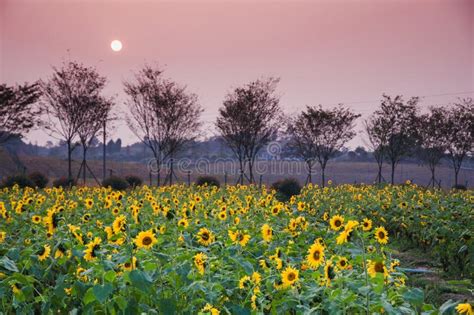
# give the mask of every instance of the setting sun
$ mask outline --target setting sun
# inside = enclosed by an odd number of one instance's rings
[[[117,40],[113,40],[111,43],[111,47],[113,51],[117,52],[121,51],[122,47],[122,45],[121,41]]]

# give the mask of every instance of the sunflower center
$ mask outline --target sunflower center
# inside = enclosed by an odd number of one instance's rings
[[[320,252],[319,251],[315,251],[313,254],[313,258],[316,260],[319,260],[320,258]]]
[[[341,226],[342,222],[338,220],[335,221],[335,226],[337,227]]]
[[[295,280],[296,276],[295,274],[291,272],[291,273],[288,274],[288,280],[291,281]]]
[[[377,273],[383,273],[384,271],[384,267],[382,263],[380,262],[376,262],[374,268]]]
[[[385,233],[382,231],[381,230],[378,234],[378,235],[380,239],[384,239],[385,237]]]
[[[152,243],[152,239],[150,237],[146,236],[145,238],[144,236],[142,243],[145,245],[150,245]]]
[[[343,268],[346,264],[346,261],[345,260],[341,260],[340,263],[340,264]]]
[[[206,232],[204,232],[201,237],[203,237],[201,238],[205,241],[209,240],[209,234]]]

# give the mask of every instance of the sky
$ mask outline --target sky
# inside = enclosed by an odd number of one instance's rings
[[[213,122],[226,94],[236,87],[259,78],[273,76],[282,78],[278,87],[282,109],[291,116],[308,105],[332,106],[343,102],[365,118],[378,107],[382,93],[422,97],[422,107],[453,102],[458,97],[474,97],[474,0],[353,0],[276,1],[264,0],[217,1],[181,0],[170,1],[64,0],[0,0],[0,82],[11,84],[33,81],[51,76],[53,66],[58,66],[65,60],[76,60],[95,67],[109,79],[106,94],[116,96],[118,114],[125,117],[127,109],[124,104],[123,81],[130,79],[143,64],[154,64],[165,69],[165,75],[187,86],[188,90],[197,94],[203,109],[204,132],[214,135]],[[115,126],[113,138],[121,137],[125,145],[138,140],[122,121]],[[40,130],[29,133],[25,140],[42,144],[52,139]],[[110,44],[115,38],[123,42],[123,48],[119,53],[111,51]],[[360,133],[348,146],[363,144],[364,135]]]

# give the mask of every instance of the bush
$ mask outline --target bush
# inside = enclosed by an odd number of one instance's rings
[[[463,191],[467,190],[467,187],[465,185],[459,184],[457,185],[455,185],[451,188],[458,190],[465,190]]]
[[[75,179],[70,179],[66,177],[61,177],[53,181],[53,187],[57,187],[58,188],[60,187],[65,188],[69,188],[76,185],[77,184]]]
[[[34,188],[35,184],[28,176],[24,175],[12,175],[14,176],[9,176],[5,178],[1,186],[10,188],[14,186],[16,184],[21,188],[30,187]]]
[[[39,172],[33,172],[28,175],[28,176],[30,180],[34,183],[36,187],[41,188],[45,188],[49,181],[49,180],[46,176]]]
[[[220,187],[220,183],[218,179],[212,176],[201,176],[197,178],[196,183],[197,186],[205,186],[203,185],[209,186],[213,186]]]
[[[125,179],[131,187],[134,187],[141,186],[143,182],[141,178],[137,176],[133,175],[129,175],[125,177]]]
[[[272,184],[271,188],[276,190],[277,192],[277,196],[280,200],[284,201],[289,200],[292,196],[300,194],[301,189],[302,187],[301,186],[296,179],[290,178],[282,180],[276,182]]]
[[[110,176],[102,181],[102,186],[105,187],[110,187],[115,190],[124,190],[128,188],[129,187],[129,183],[123,178],[116,176]]]

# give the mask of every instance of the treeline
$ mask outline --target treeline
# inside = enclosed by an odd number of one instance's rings
[[[277,90],[278,78],[259,79],[234,89],[226,95],[220,108],[215,124],[218,135],[237,160],[242,178],[251,183],[255,182],[254,167],[257,157],[263,149],[270,150],[273,143],[290,156],[306,161],[309,178],[315,165],[319,165],[321,172],[321,184],[325,184],[325,172],[328,161],[336,156],[356,134],[354,127],[360,115],[342,104],[332,108],[325,108],[321,106],[308,106],[295,116],[289,117],[283,114]],[[10,137],[23,135],[34,127],[42,128],[65,145],[68,162],[68,179],[75,180],[71,165],[72,153],[80,146],[82,155],[82,162],[77,178],[81,173],[85,183],[88,150],[97,145],[97,138],[106,134],[109,127],[120,119],[115,110],[116,100],[103,94],[108,80],[94,69],[73,60],[53,68],[52,75],[35,83],[14,86],[0,85],[0,145],[7,143]],[[436,185],[436,168],[443,159],[448,159],[453,167],[456,186],[462,164],[468,156],[472,156],[474,148],[474,101],[470,98],[458,99],[454,104],[429,108],[428,113],[421,113],[418,96],[406,100],[401,96],[383,95],[377,110],[364,123],[366,137],[378,166],[377,182],[383,182],[382,165],[387,162],[391,168],[390,182],[394,183],[395,170],[401,159],[411,156],[418,156],[431,170],[431,185]],[[197,140],[202,133],[201,115],[203,111],[196,94],[189,92],[186,87],[166,77],[160,68],[145,65],[123,84],[128,111],[125,120],[130,129],[150,152],[155,160],[156,183],[161,184],[160,172],[161,167]]]

